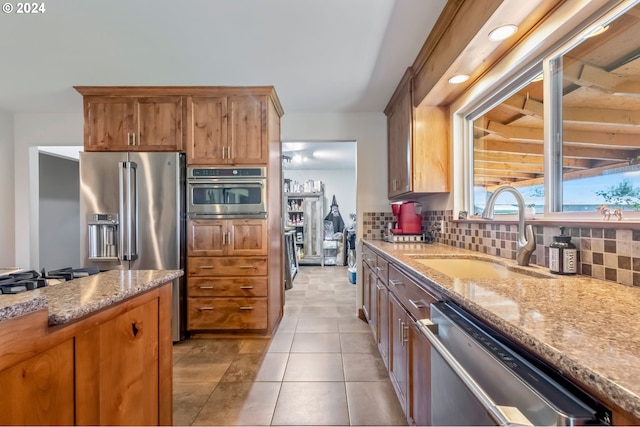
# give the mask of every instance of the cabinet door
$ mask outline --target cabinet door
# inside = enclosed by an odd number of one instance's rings
[[[213,220],[209,219],[203,220],[194,220],[192,219],[188,221],[187,234],[188,243],[187,247],[189,256],[220,256],[225,255],[226,246],[225,243],[228,236],[226,233],[226,225],[224,220]]]
[[[408,364],[409,372],[409,382],[410,388],[408,392],[408,417],[416,425],[430,425],[431,421],[431,357],[430,359],[431,346],[429,341],[418,328],[414,322],[410,322],[409,329],[409,360]]]
[[[132,144],[131,150],[140,151],[181,151],[183,146],[183,131],[182,127],[183,111],[183,106],[182,97],[178,96],[164,96],[160,97],[153,97],[137,98],[135,104],[137,120],[137,126],[134,144]]]
[[[369,273],[368,279],[366,279],[370,290],[369,297],[369,324],[377,340],[378,315],[378,311],[377,304],[378,298],[377,279],[375,273],[372,269]]]
[[[371,295],[371,285],[370,281],[371,275],[371,269],[367,263],[363,261],[362,264],[362,268],[363,294],[363,309],[366,321],[371,322],[371,314],[370,316],[371,305],[370,301]],[[363,255],[365,255],[365,251],[363,249]]]
[[[389,294],[389,343],[390,347],[389,362],[389,374],[400,402],[406,415],[407,395],[408,384],[407,377],[407,369],[408,353],[407,346],[408,334],[407,315],[403,307],[393,294]]]
[[[76,339],[76,423],[82,425],[158,425],[159,417],[159,402],[157,397],[150,400],[149,396],[158,396],[159,384],[159,353],[158,300],[154,299],[130,310],[109,321],[79,334]]]
[[[266,106],[263,99],[249,96],[233,96],[228,98],[229,121],[228,126],[229,152],[232,164],[267,164],[268,160],[268,155],[266,135]]]
[[[246,256],[257,255],[268,255],[267,220],[229,220],[228,225],[228,255],[242,255]]]
[[[388,196],[393,197],[411,191],[412,146],[412,104],[411,97],[410,86],[408,83],[402,95],[398,99],[388,117]]]
[[[377,306],[378,310],[377,325],[377,339],[378,347],[384,363],[388,368],[389,354],[389,292],[387,288],[383,283],[381,279],[378,278],[376,283],[377,293]]]
[[[48,350],[16,365],[0,372],[0,383],[4,391],[0,403],[0,425],[74,425],[74,366],[73,341],[70,340]]]
[[[187,98],[186,134],[187,138],[186,148],[187,158],[187,164],[202,165],[218,165],[227,162],[227,132],[228,128],[227,113],[227,97],[194,96]]]
[[[128,151],[132,142],[132,135],[135,131],[134,108],[134,98],[126,97],[92,96],[84,96],[84,105],[85,122],[84,129],[84,148],[88,151]]]

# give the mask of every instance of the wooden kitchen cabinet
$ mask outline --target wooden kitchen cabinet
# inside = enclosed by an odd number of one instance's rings
[[[210,219],[190,219],[188,223],[187,239],[188,269],[187,292],[187,329],[192,330],[265,330],[268,326],[268,248],[267,220],[237,219],[218,220]]]
[[[388,198],[396,198],[412,194],[440,193],[450,191],[449,126],[448,108],[432,106],[413,107],[413,69],[408,68],[385,110],[387,117],[388,147]]]
[[[189,219],[188,224],[188,250],[189,256],[241,256],[264,255],[268,254],[267,220],[235,219],[224,220],[202,219]]]
[[[146,396],[158,394],[159,384],[159,327],[158,322],[159,308],[157,300],[151,300],[128,311],[79,335],[76,339],[77,358],[76,379],[78,404],[77,409],[77,422],[82,425],[157,425],[159,421],[159,399],[147,399]]]
[[[405,414],[407,414],[408,368],[407,364],[408,362],[408,323],[409,319],[406,311],[397,298],[391,293],[389,296],[389,342],[389,372],[390,378]]]
[[[7,369],[0,371],[0,383],[5,391],[0,402],[0,425],[74,425],[74,351],[73,340],[69,340],[62,343]]]
[[[225,97],[211,96],[195,96],[187,98],[187,163],[195,165],[216,165],[267,164],[268,160],[267,127],[267,97],[238,95]]]
[[[431,421],[431,345],[429,341],[419,329],[415,322],[410,321],[408,332],[408,382],[407,417],[414,425],[421,426],[430,425]]]
[[[89,312],[83,317],[71,322],[49,327],[49,311],[45,309],[0,322],[0,383],[6,391],[0,401],[0,425],[172,425],[172,351],[171,324],[172,282],[161,286],[96,311]]]
[[[183,96],[154,96],[146,97],[124,96],[97,96],[84,96],[84,113],[85,117],[84,134],[84,147],[86,151],[181,151],[183,147]]]

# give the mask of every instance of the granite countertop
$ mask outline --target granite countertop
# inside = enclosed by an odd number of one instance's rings
[[[594,391],[608,398],[633,415],[640,418],[640,324],[637,319],[640,309],[640,289],[579,275],[569,276],[550,274],[546,268],[538,266],[519,267],[515,261],[441,244],[388,243],[383,241],[365,240],[367,244],[385,254],[399,265],[408,268],[418,277],[423,279],[445,298],[452,300],[497,328],[565,373],[577,379]],[[422,264],[415,257],[422,255],[430,256],[490,259],[513,267],[530,271],[539,277],[503,279],[466,279],[452,278]]]
[[[173,280],[183,275],[183,270],[113,270],[34,290],[12,295],[0,295],[0,321],[7,320],[42,309],[48,309],[50,326],[59,325],[75,320],[93,312],[107,307]]]

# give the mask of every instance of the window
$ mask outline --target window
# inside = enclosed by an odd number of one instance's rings
[[[624,6],[586,27],[565,47],[542,56],[524,72],[504,84],[500,94],[493,95],[464,119],[471,124],[473,139],[471,152],[473,177],[468,180],[474,191],[468,191],[468,206],[473,213],[480,214],[489,195],[497,186],[510,185],[520,190],[527,206],[533,206],[537,213],[590,213],[594,218],[600,205],[621,209],[626,217],[640,217],[640,37],[640,5],[636,0]],[[507,196],[496,205],[495,215],[517,213],[517,207]],[[544,79],[542,71],[543,62],[545,66]]]
[[[516,187],[522,194],[526,204],[533,207],[538,212],[544,212],[544,191],[543,82],[541,76],[541,64],[536,69],[534,79],[525,79],[525,84],[505,99],[473,121],[473,134],[474,198],[473,213],[480,214],[489,195],[497,186],[508,185]],[[500,198],[504,197],[505,202],[495,205],[494,214],[515,214],[519,210],[512,195],[506,194]]]
[[[594,212],[602,205],[627,211],[640,211],[640,37],[640,4],[636,6],[609,21],[602,22],[570,49],[552,60],[552,69],[561,76],[554,79],[553,95],[562,106],[561,115],[556,115],[558,122],[550,124],[561,131],[558,140],[552,142],[559,144],[562,153],[561,188],[557,199],[562,201],[557,210],[563,212]]]

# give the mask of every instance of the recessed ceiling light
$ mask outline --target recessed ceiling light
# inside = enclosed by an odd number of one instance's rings
[[[599,25],[592,31],[587,35],[586,34],[585,38],[588,38],[600,35],[609,29],[609,25],[604,26],[600,25]]]
[[[458,75],[453,76],[447,81],[451,84],[458,84],[466,81],[469,79],[469,75],[464,74],[460,74]]]
[[[504,40],[508,38],[517,32],[518,28],[517,26],[512,24],[500,26],[492,30],[489,34],[489,39],[493,41],[500,41]]]

